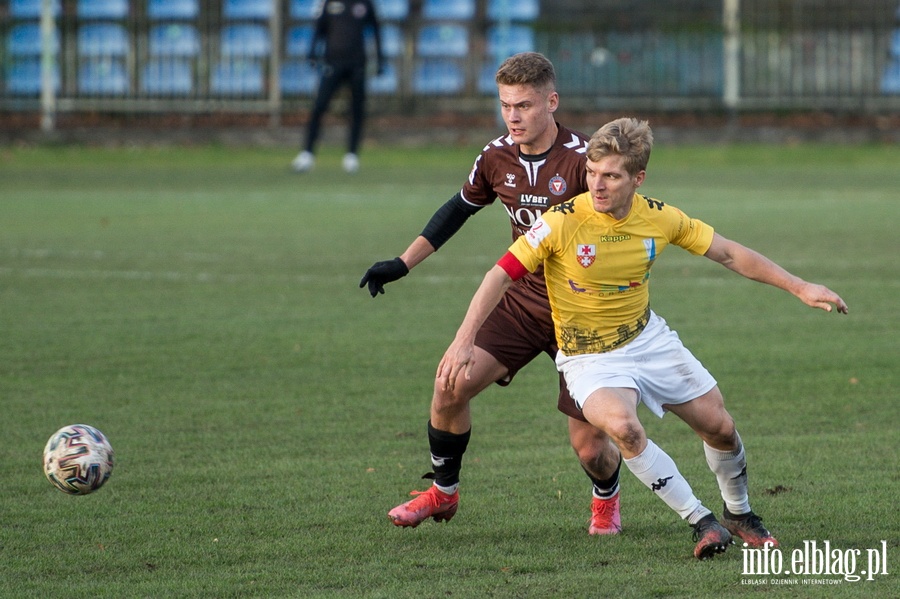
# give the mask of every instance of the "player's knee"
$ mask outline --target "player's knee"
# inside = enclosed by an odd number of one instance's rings
[[[721,415],[716,419],[710,423],[711,425],[703,436],[705,442],[711,446],[724,451],[735,449],[737,448],[739,441],[733,418],[727,412],[723,410]]]
[[[646,437],[644,430],[637,419],[623,419],[611,422],[604,430],[614,441],[618,447],[633,454],[638,453]]]
[[[432,409],[440,413],[458,410],[467,406],[472,397],[468,389],[459,384],[463,381],[458,381],[453,390],[444,390],[436,383],[432,403]]]

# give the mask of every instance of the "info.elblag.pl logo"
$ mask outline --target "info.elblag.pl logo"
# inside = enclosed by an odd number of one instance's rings
[[[767,542],[763,548],[751,548],[744,544],[742,549],[743,563],[742,575],[749,578],[742,578],[742,584],[759,585],[786,585],[790,584],[807,585],[830,585],[863,580],[872,581],[878,577],[888,575],[887,552],[887,541],[881,540],[880,547],[865,549],[847,549],[833,548],[827,539],[823,542],[804,540],[802,548],[795,548],[789,555]]]

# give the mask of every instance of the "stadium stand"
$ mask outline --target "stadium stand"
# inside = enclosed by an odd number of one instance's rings
[[[488,57],[494,60],[498,63],[507,57],[517,53],[535,51],[535,33],[530,27],[522,25],[512,26],[493,26],[488,29],[486,44]]]
[[[290,60],[282,63],[280,73],[281,92],[286,95],[310,95],[315,92],[318,84],[318,73],[314,66],[305,60]]]
[[[225,0],[223,6],[223,15],[226,19],[233,20],[268,20],[272,15],[273,2],[270,0]]]
[[[401,21],[407,19],[409,15],[409,4],[408,0],[375,0],[376,11],[379,19],[383,21]]]
[[[141,89],[145,94],[170,96],[183,95],[189,95],[193,92],[194,84],[193,67],[191,61],[181,58],[170,58],[164,59],[152,58],[144,67],[141,79]]]
[[[500,21],[504,20],[517,21],[533,21],[538,18],[540,11],[540,4],[539,0],[488,0],[486,13],[489,21]]]
[[[314,20],[317,16],[320,0],[291,0],[289,7],[289,17],[296,20]]]
[[[41,60],[37,58],[28,58],[12,62],[6,73],[6,90],[9,94],[17,96],[36,96],[40,94],[42,89],[42,75]],[[60,87],[60,74],[58,65],[54,65],[52,74],[54,91],[58,92]]]
[[[42,44],[40,26],[38,23],[27,22],[13,26],[10,31],[7,40],[7,54],[11,57],[36,57],[41,55],[42,49]],[[60,47],[58,30],[54,30],[52,45],[52,54],[58,54]]]
[[[9,6],[9,15],[14,19],[39,19],[41,15],[43,0],[11,0]],[[61,0],[53,0],[51,5],[52,15],[55,17],[59,17],[61,13]]]
[[[416,93],[427,95],[457,94],[462,92],[465,86],[465,74],[461,65],[456,61],[449,59],[418,60],[413,75],[413,88]]]
[[[468,28],[461,24],[445,24],[436,25],[426,25],[420,28],[417,36],[416,49],[416,54],[420,57],[466,57],[469,52]]]
[[[199,56],[201,45],[199,33],[193,25],[181,23],[167,23],[167,24],[151,26],[148,37],[148,50],[151,57],[188,57],[195,58]]]
[[[199,15],[199,0],[148,0],[147,9],[147,15],[149,19],[154,21],[165,20],[195,20]]]
[[[422,17],[427,20],[460,20],[464,21],[474,19],[476,12],[475,0],[424,0],[422,8]]]
[[[262,95],[264,88],[263,66],[258,62],[251,60],[232,60],[224,59],[214,66],[211,77],[211,89],[213,93],[218,95],[247,96],[257,96]]]
[[[98,20],[105,19],[110,20],[125,19],[129,14],[129,5],[128,0],[79,0],[76,13],[78,18],[82,20]]]
[[[124,62],[109,60],[90,60],[82,63],[79,68],[78,81],[78,88],[80,93],[86,95],[101,95],[116,96],[128,94],[129,88],[129,79]]]

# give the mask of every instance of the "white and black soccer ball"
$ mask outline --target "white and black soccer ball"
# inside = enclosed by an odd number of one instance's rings
[[[106,436],[100,431],[92,426],[81,424],[74,424],[62,428],[52,435],[45,446],[43,457],[44,472],[49,481],[58,489],[68,494],[85,495],[95,491],[104,485],[111,475],[114,463],[114,452]]]

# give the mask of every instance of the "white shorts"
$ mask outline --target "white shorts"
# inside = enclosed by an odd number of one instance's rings
[[[639,400],[659,417],[664,416],[664,404],[680,404],[697,398],[715,387],[716,381],[700,362],[685,348],[677,334],[668,327],[665,320],[651,311],[648,325],[634,340],[622,347],[606,353],[566,356],[561,352],[557,352],[557,368],[564,376],[570,393],[580,410],[590,394],[601,388],[631,388],[637,391]]]

